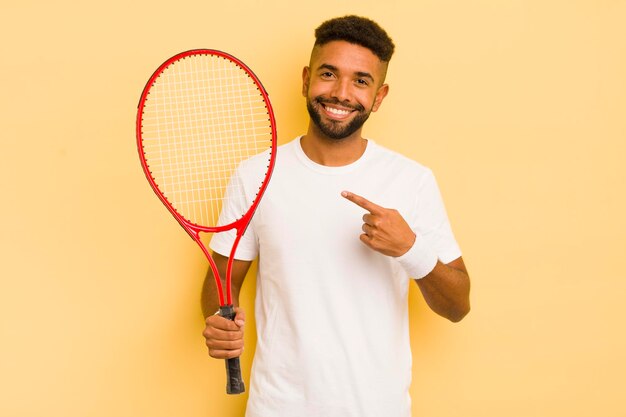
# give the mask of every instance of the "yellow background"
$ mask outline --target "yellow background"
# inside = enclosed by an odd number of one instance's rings
[[[246,397],[225,396],[223,362],[206,358],[198,298],[206,263],[200,251],[155,197],[141,172],[134,141],[136,102],[149,75],[163,60],[182,50],[207,47],[230,51],[254,69],[270,93],[276,110],[281,144],[305,130],[307,117],[300,91],[300,70],[307,62],[315,27],[324,19],[352,12],[372,17],[388,30],[398,46],[389,71],[390,94],[366,127],[366,135],[431,167],[437,175],[455,231],[473,279],[472,312],[461,324],[450,324],[429,311],[414,287],[410,296],[414,361],[412,393],[414,416],[445,417],[625,416],[625,319],[626,184],[626,0],[458,0],[297,2],[292,0],[194,1],[24,1],[2,1],[0,32],[0,204],[0,415],[9,417],[242,416]],[[253,320],[249,320],[244,364],[246,381],[254,347]],[[243,304],[252,312],[253,278],[244,287]]]

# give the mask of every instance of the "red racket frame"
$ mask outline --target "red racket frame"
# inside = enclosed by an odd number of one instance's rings
[[[162,202],[183,228],[200,247],[208,260],[214,276],[217,288],[220,306],[232,305],[231,273],[236,249],[252,218],[268,185],[275,163],[276,156],[277,140],[276,124],[273,109],[267,92],[258,78],[250,68],[237,58],[222,51],[211,49],[194,49],[174,55],[162,64],[152,75],[144,88],[139,102],[136,123],[136,133],[139,156],[145,174],[153,190]],[[232,61],[246,72],[257,86],[267,107],[272,136],[268,169],[264,180],[250,208],[241,218],[229,224],[220,226],[205,226],[193,223],[186,219],[177,211],[163,194],[152,176],[143,151],[142,134],[142,115],[146,100],[152,86],[163,71],[174,62],[189,56],[202,54],[216,55]],[[218,233],[236,228],[236,237],[228,258],[226,274],[226,300],[224,297],[224,293],[218,269],[208,249],[201,240],[200,233]]]

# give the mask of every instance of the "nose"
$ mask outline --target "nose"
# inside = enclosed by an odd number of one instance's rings
[[[344,79],[338,79],[333,85],[331,92],[331,97],[338,99],[341,102],[349,102],[349,81]]]

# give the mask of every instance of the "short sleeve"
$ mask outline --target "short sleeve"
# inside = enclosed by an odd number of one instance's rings
[[[426,241],[431,249],[435,251],[440,261],[447,264],[461,256],[461,251],[454,236],[441,195],[438,185],[432,171],[428,170],[425,175],[422,176],[418,191],[416,203],[417,207],[413,225],[415,231],[421,235]]]
[[[228,224],[234,222],[244,214],[252,204],[252,196],[250,196],[240,167],[236,174],[232,176],[227,187],[223,204],[218,221],[218,225]],[[251,223],[246,230],[239,242],[235,255],[235,259],[249,261],[254,260],[258,254],[258,248],[257,239]],[[211,239],[209,246],[213,251],[225,256],[229,256],[233,245],[236,239],[236,229],[231,229],[226,231],[214,234]]]

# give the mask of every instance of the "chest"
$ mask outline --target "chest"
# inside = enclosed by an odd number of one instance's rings
[[[305,168],[294,167],[276,172],[254,218],[254,228],[261,246],[270,245],[273,249],[277,247],[300,250],[322,243],[327,250],[344,250],[349,247],[362,245],[357,237],[361,234],[362,218],[367,211],[344,198],[340,194],[345,190],[358,194],[379,205],[396,209],[407,218],[413,210],[412,206],[415,200],[410,190],[415,187],[409,181],[390,170],[370,168],[339,175],[326,175],[309,171]]]

